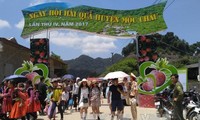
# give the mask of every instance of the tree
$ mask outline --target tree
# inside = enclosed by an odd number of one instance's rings
[[[122,49],[122,55],[126,57],[127,56],[131,53],[132,53],[132,52],[136,54],[136,42],[134,41],[133,43],[129,43],[127,46]]]
[[[132,72],[137,75],[139,73],[137,72],[138,70],[137,60],[136,60],[132,58],[124,58],[124,59],[118,62],[107,68],[106,72],[102,75],[105,76],[105,74],[109,73],[110,72],[118,71],[122,71],[128,74],[130,74]]]

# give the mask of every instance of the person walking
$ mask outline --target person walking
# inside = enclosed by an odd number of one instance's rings
[[[80,80],[79,76],[78,78],[77,76],[75,83],[73,85],[73,91],[72,89],[73,93],[73,103],[75,110],[76,111],[77,111],[78,97],[78,93],[79,87],[78,83]]]
[[[122,86],[123,88],[123,90],[124,94],[121,94],[121,97],[123,104],[124,107],[123,108],[121,116],[121,119],[123,119],[124,112],[124,108],[126,105],[126,100],[127,92],[126,94],[127,91],[125,87],[124,80],[124,78],[118,78],[118,84]]]
[[[101,81],[103,82],[102,85],[103,93],[103,97],[106,98],[107,94],[106,96],[106,91],[108,84],[106,79],[105,81]]]
[[[101,103],[100,98],[101,100],[101,91],[98,85],[98,82],[95,80],[92,81],[91,92],[91,98],[90,96],[92,110],[94,119],[96,120],[100,120],[100,118],[99,113],[100,115],[99,108]]]
[[[63,114],[61,108],[61,104],[60,104],[62,93],[62,87],[61,89],[58,85],[58,81],[61,79],[59,78],[53,78],[51,82],[53,86],[53,93],[51,101],[52,101],[52,104],[50,112],[49,119],[52,119],[54,117],[54,113],[57,105],[58,105],[58,108],[61,116],[61,120],[63,120]]]
[[[11,113],[10,112],[12,108],[12,95],[15,87],[15,83],[12,81],[8,81],[7,84],[7,86],[4,91],[3,94],[0,94],[0,98],[1,96],[3,98],[2,109],[2,113],[5,115],[3,115],[5,119],[8,119],[7,113]]]
[[[81,120],[86,120],[88,110],[89,104],[90,100],[89,102],[89,96],[90,92],[89,94],[90,89],[88,85],[88,83],[87,79],[83,78],[80,85],[78,94],[79,98],[79,102],[80,114]],[[83,112],[85,113],[83,116]]]
[[[15,90],[13,92],[13,97],[14,103],[9,116],[10,119],[19,119],[24,120],[27,118],[25,118],[27,110],[26,108],[27,106],[26,102],[27,96],[25,91],[25,87],[23,83],[19,83],[17,88],[15,88]]]
[[[136,80],[136,76],[132,73],[130,75],[130,83],[131,81],[130,86],[128,89],[130,90],[127,90],[131,92],[129,94],[131,106],[131,112],[133,120],[137,120],[137,104],[136,100],[138,99],[136,99],[138,92],[138,88]]]
[[[26,116],[27,120],[30,120],[32,116],[33,120],[35,120],[37,119],[37,113],[35,107],[36,106],[35,103],[35,98],[34,100],[35,96],[35,90],[34,90],[32,85],[32,81],[28,80],[27,82],[26,80],[26,88],[27,98],[26,102],[27,106],[27,111]]]
[[[38,84],[38,88],[37,88],[39,92],[39,99],[41,104],[41,108],[40,115],[44,115],[44,112],[43,111],[46,105],[45,99],[47,95],[46,90],[47,92],[47,86],[44,82],[45,78],[43,76],[42,78],[41,76],[40,81]]]
[[[60,102],[61,106],[61,109],[64,114],[65,108],[66,110],[66,105],[69,99],[69,93],[64,87],[63,90],[61,98],[61,104]]]
[[[124,107],[123,104],[123,102],[121,98],[121,93],[122,95],[124,94],[123,89],[123,87],[122,86],[118,84],[118,78],[116,78],[112,80],[113,83],[114,84],[109,87],[108,98],[107,100],[109,104],[111,102],[111,109],[112,113],[111,112],[112,116],[111,114],[111,120],[113,120],[115,115],[115,111],[117,110],[118,111],[117,115],[117,119],[120,120],[121,120],[122,115],[122,111]],[[112,95],[111,97],[111,101],[110,100],[110,94]]]
[[[49,110],[50,112],[51,98],[53,94],[53,87],[51,86],[49,86],[47,90],[47,96],[45,100],[46,104],[44,111],[49,117],[50,113]]]
[[[183,91],[183,87],[181,83],[180,83],[178,79],[179,79],[179,78],[178,74],[172,74],[171,77],[172,83],[174,86],[173,92],[173,96],[174,112],[174,120],[184,120],[183,115],[183,108],[182,104],[184,92]]]

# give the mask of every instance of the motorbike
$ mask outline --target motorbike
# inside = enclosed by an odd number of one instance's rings
[[[168,89],[166,89],[160,93],[156,94],[155,97],[155,106],[157,109],[160,116],[161,117],[163,117],[164,114],[169,118],[172,120],[173,118],[173,110],[172,95],[172,90]]]
[[[187,119],[192,120],[200,120],[200,94],[196,93],[195,92],[196,96],[196,100],[195,98],[194,101],[190,101],[189,105],[187,106],[190,106],[190,110],[187,112],[186,117]]]
[[[190,89],[188,92],[184,92],[184,98],[182,103],[183,107],[183,117],[186,119],[188,119],[191,111],[195,108],[193,107],[196,107],[196,103],[194,102],[196,97],[195,90],[194,89]]]
[[[191,89],[187,92],[184,92],[184,96],[182,104],[183,106],[183,115],[185,119],[192,120],[200,120],[200,95],[199,93],[194,90],[196,89]],[[164,114],[168,116],[165,117],[171,118],[169,119],[173,120],[173,110],[172,95],[173,90],[167,89],[165,89],[165,90],[155,95],[155,106],[161,118]]]

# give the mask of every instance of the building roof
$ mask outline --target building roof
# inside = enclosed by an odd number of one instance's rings
[[[30,49],[17,43],[16,39],[12,37],[13,38],[8,39],[6,38],[0,37],[0,42],[2,42],[6,44],[9,44],[18,48],[25,49],[26,50],[30,50]]]
[[[198,68],[199,67],[199,63],[195,63],[195,64],[186,65],[186,68]]]
[[[0,38],[0,42],[2,42],[6,44],[8,44],[12,46],[16,46],[15,47],[29,51],[30,49],[17,43],[17,40],[14,38],[13,37],[9,39],[1,37]],[[50,59],[52,59],[59,62],[63,64],[67,64],[62,60],[59,60],[55,58],[50,56]]]

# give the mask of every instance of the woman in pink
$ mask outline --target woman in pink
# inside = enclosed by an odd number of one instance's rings
[[[8,81],[8,85],[7,83],[8,87],[4,90],[3,94],[0,94],[0,97],[3,97],[2,109],[2,113],[5,114],[6,119],[7,117],[7,112],[10,112],[12,108],[12,94],[14,90],[14,86],[15,88],[14,83],[13,81]]]

